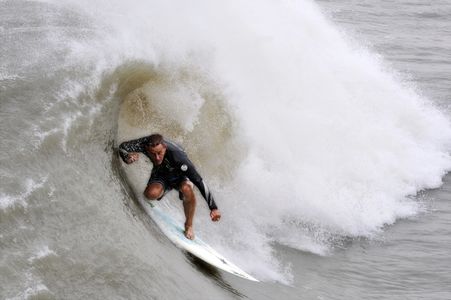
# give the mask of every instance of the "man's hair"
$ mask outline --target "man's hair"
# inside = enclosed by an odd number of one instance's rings
[[[160,144],[161,144],[165,145],[163,137],[161,134],[156,133],[149,136],[149,141],[148,139],[147,146],[149,147],[153,147],[151,148],[158,146]]]

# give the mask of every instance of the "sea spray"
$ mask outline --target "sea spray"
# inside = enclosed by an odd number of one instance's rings
[[[194,5],[176,1],[134,1],[126,5],[121,2],[78,2],[73,4],[100,24],[102,40],[84,45],[83,56],[91,51],[104,56],[103,65],[110,72],[133,61],[144,61],[156,76],[137,88],[142,101],[150,103],[150,112],[166,111],[170,103],[183,115],[170,123],[182,122],[177,128],[161,126],[157,118],[150,118],[146,127],[149,131],[156,128],[170,138],[183,142],[208,181],[213,182],[214,191],[224,215],[222,223],[217,226],[210,226],[205,212],[198,210],[199,230],[211,237],[210,241],[226,253],[237,257],[237,263],[267,279],[283,280],[285,267],[273,261],[273,242],[281,243],[297,249],[323,253],[334,247],[335,237],[370,237],[385,225],[418,212],[418,202],[412,196],[420,190],[439,186],[445,171],[450,169],[449,144],[451,133],[449,121],[427,100],[419,95],[376,56],[342,34],[321,13],[312,1],[287,2],[251,1],[244,4],[240,1],[199,1]],[[223,112],[228,127],[226,138],[211,141],[216,132],[217,112]],[[203,107],[213,102],[226,111],[217,110],[201,119]],[[219,98],[201,94],[205,86],[215,90]],[[221,176],[224,172],[230,174],[226,180]],[[161,82],[160,78],[173,78]]]

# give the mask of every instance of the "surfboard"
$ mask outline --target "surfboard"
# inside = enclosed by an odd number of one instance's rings
[[[154,204],[149,201],[140,198],[139,201],[146,212],[158,226],[168,239],[178,247],[207,263],[217,268],[245,279],[258,282],[258,280],[244,271],[220,254],[206,243],[199,237],[197,236],[192,240],[187,239],[184,235],[184,230],[181,224],[179,224],[170,216]]]

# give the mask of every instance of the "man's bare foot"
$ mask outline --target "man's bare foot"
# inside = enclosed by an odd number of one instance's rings
[[[185,226],[185,229],[184,234],[187,239],[193,240],[194,238],[194,232],[192,226]]]

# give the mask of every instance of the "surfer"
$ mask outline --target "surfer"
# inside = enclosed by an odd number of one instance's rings
[[[149,157],[153,164],[153,168],[146,188],[144,194],[149,200],[161,200],[165,194],[175,187],[179,192],[179,197],[183,202],[185,216],[186,218],[184,235],[189,239],[194,239],[193,221],[196,203],[194,191],[194,184],[198,189],[206,201],[210,210],[210,217],[212,221],[219,221],[221,215],[211,194],[208,188],[183,149],[178,145],[165,139],[159,134],[152,134],[152,135],[121,143],[119,147],[119,153],[122,159],[125,163],[130,164],[138,160],[140,152]]]

